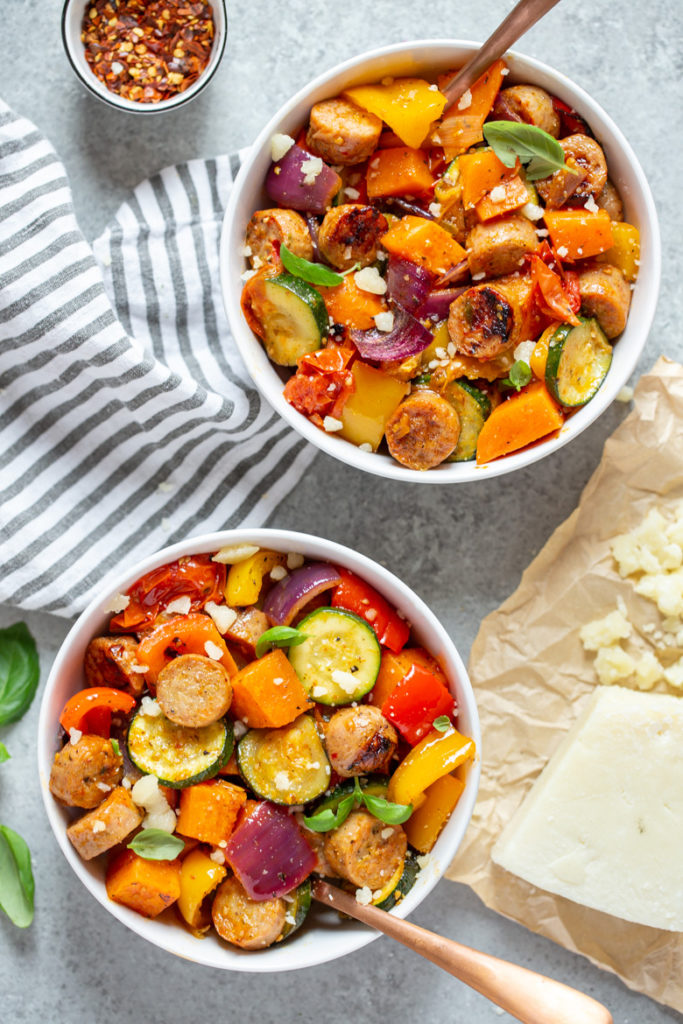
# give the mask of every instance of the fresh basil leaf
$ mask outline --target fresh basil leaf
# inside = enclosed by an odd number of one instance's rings
[[[257,658],[262,656],[269,647],[282,647],[297,646],[302,643],[307,639],[307,634],[293,627],[281,626],[275,626],[264,632],[259,638],[255,646],[255,651]]]
[[[31,924],[34,914],[34,893],[35,885],[31,867],[30,849],[20,836],[6,826],[0,825],[0,907],[17,927],[25,928]]]
[[[336,812],[330,808],[326,808],[311,816],[303,818],[304,823],[308,829],[320,833],[329,831],[340,826],[348,817],[351,812],[355,799],[355,793],[351,793],[343,798],[339,803],[337,807]]]
[[[387,824],[393,825],[403,823],[411,816],[413,809],[412,805],[404,805],[391,802],[383,798],[364,793],[363,800],[367,809],[377,818]]]
[[[0,726],[19,720],[28,709],[34,697],[39,681],[39,663],[35,642],[27,627],[22,621],[0,631]]]
[[[506,167],[514,167],[517,158],[526,165],[526,177],[532,181],[549,176],[557,170],[565,167],[564,151],[558,141],[546,132],[534,125],[504,121],[491,121],[483,125],[484,137],[498,158]]]
[[[5,762],[10,759],[10,755],[5,745],[0,741],[0,764]]]
[[[118,741],[116,738],[112,738],[111,743],[113,750],[116,756],[120,756],[120,746]]]
[[[517,360],[510,369],[509,377],[505,379],[502,383],[507,386],[513,388],[518,392],[529,383],[532,377],[532,372],[529,365],[524,360]]]
[[[184,848],[184,843],[180,838],[160,829],[152,828],[143,830],[126,846],[142,858],[152,860],[174,860]]]
[[[314,285],[331,286],[340,285],[343,281],[343,277],[339,274],[320,264],[316,264],[294,254],[283,244],[280,247],[280,257],[284,267],[289,273]]]
[[[432,724],[434,729],[440,732],[447,732],[451,725],[451,721],[447,715],[441,715],[434,720]]]

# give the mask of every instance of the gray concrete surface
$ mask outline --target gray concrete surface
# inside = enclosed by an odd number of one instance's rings
[[[290,975],[239,976],[197,968],[151,948],[107,915],[77,883],[50,834],[40,801],[33,760],[38,701],[23,721],[0,732],[13,757],[0,771],[0,820],[22,831],[32,848],[37,886],[37,914],[32,928],[22,933],[0,919],[0,1015],[7,1024],[22,1021],[107,1024],[113,1020],[161,1024],[205,1020],[292,1024],[299,1021],[487,1024],[503,1018],[481,997],[385,938],[341,962]],[[194,105],[162,118],[138,120],[104,107],[78,86],[62,52],[59,32],[60,0],[2,0],[0,96],[49,134],[70,173],[79,220],[88,238],[94,238],[133,185],[162,166],[195,156],[230,151],[247,144],[283,99],[319,71],[378,42],[445,36],[481,39],[513,4],[508,0],[445,3],[434,0],[346,0],[345,4],[259,0],[230,4],[230,36],[226,58],[211,88]],[[601,453],[604,440],[628,411],[617,403],[570,447],[516,475],[454,489],[398,485],[362,475],[318,454],[307,478],[274,514],[272,524],[321,534],[361,549],[398,573],[436,610],[466,657],[481,619],[514,589],[524,568],[574,506]],[[624,130],[649,176],[660,212],[664,241],[664,283],[657,319],[638,369],[643,372],[661,352],[681,360],[683,305],[674,268],[681,234],[680,145],[683,106],[680,86],[682,11],[679,0],[653,0],[648,4],[616,4],[609,0],[567,0],[524,39],[518,49],[555,65],[592,93]],[[574,984],[608,1004],[618,1024],[664,1024],[681,1017],[626,989],[618,980],[577,957],[486,910],[468,889],[443,881],[413,916],[417,923]],[[40,642],[43,681],[69,623],[34,613],[24,617]],[[0,608],[0,626],[16,620],[16,612]]]

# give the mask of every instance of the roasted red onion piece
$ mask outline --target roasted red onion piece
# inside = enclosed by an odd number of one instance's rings
[[[266,192],[271,199],[284,207],[319,214],[325,213],[332,199],[342,186],[341,178],[323,161],[321,170],[313,177],[314,169],[307,166],[313,160],[316,166],[320,159],[293,144],[280,161],[271,165],[266,178]],[[305,182],[308,176],[309,183]]]
[[[464,283],[469,277],[469,267],[467,259],[464,259],[436,280],[434,287],[438,289],[445,288],[450,285]]]
[[[427,298],[433,279],[432,275],[424,268],[408,260],[392,257],[389,261],[387,275],[387,293],[392,300],[410,313],[415,313]]]
[[[251,899],[259,901],[280,897],[298,886],[316,867],[317,857],[306,841],[296,821],[286,809],[264,801],[233,831],[225,849],[226,859]]]
[[[319,593],[338,584],[341,578],[337,569],[328,563],[313,563],[296,570],[276,584],[269,592],[264,603],[263,611],[274,625],[288,625],[304,605]]]
[[[388,197],[383,199],[378,203],[385,211],[398,215],[409,215],[421,217],[425,219],[432,220],[436,219],[433,214],[416,203],[414,203],[400,197]]]
[[[433,335],[414,317],[399,305],[393,304],[394,323],[391,332],[384,332],[374,329],[366,331],[350,330],[350,337],[362,358],[378,362],[387,361],[402,360],[423,351],[432,341]]]
[[[437,321],[442,321],[447,318],[451,303],[470,286],[461,286],[461,287],[438,289],[431,291],[424,302],[417,311],[417,316],[421,319],[430,318]]]

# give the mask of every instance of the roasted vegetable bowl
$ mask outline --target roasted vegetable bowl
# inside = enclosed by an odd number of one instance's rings
[[[479,723],[466,672],[448,636],[431,613],[403,583],[367,559],[337,545],[298,534],[265,530],[216,534],[167,549],[113,582],[109,592],[84,612],[58,654],[45,691],[39,729],[39,763],[46,811],[60,846],[81,880],[108,910],[143,937],[182,957],[225,969],[272,971],[314,965],[359,948],[374,935],[311,903],[310,884],[313,877],[332,877],[360,900],[403,915],[410,912],[443,874],[460,842],[474,803],[478,779]]]
[[[471,45],[426,42],[392,47],[353,60],[319,79],[291,100],[261,133],[235,184],[224,222],[221,267],[224,298],[239,349],[258,387],[289,423],[325,451],[355,466],[398,479],[454,482],[501,474],[552,452],[583,430],[612,400],[631,374],[653,316],[659,279],[659,235],[653,202],[640,168],[619,130],[584,92],[544,65],[512,54],[493,64],[457,106],[446,112],[439,84],[469,55]]]

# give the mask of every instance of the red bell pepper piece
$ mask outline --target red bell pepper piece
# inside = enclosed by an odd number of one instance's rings
[[[435,719],[443,715],[450,717],[455,709],[455,700],[449,691],[437,677],[418,664],[413,665],[394,688],[381,708],[382,713],[399,731],[404,738],[413,746],[423,739],[430,730]]]
[[[399,653],[405,645],[410,635],[410,626],[374,588],[348,570],[340,568],[339,572],[343,581],[333,590],[332,606],[345,609],[354,613],[368,622],[373,629],[380,643],[387,647],[395,653]]]
[[[537,255],[532,255],[531,260],[531,267],[534,280],[538,288],[541,299],[540,305],[543,311],[552,317],[577,326],[579,321],[574,312],[568,295],[564,288],[562,278],[556,273]]]
[[[108,737],[112,712],[130,713],[136,703],[136,699],[131,695],[115,688],[103,687],[83,689],[70,698],[67,702],[60,716],[59,722],[68,733],[72,728],[88,734],[96,734]]]

